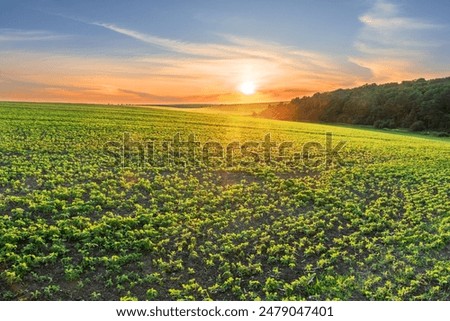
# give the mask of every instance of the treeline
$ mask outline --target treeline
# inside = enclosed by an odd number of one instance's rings
[[[368,84],[352,89],[341,89],[331,92],[317,93],[310,97],[296,98],[287,103],[281,103],[277,105],[271,105],[257,116],[285,120],[321,122],[332,122],[365,125],[371,125],[377,128],[407,128],[413,131],[431,131],[450,132],[450,77],[441,79],[427,80],[422,78],[414,81],[404,81],[400,83],[390,83],[381,85],[373,84]]]

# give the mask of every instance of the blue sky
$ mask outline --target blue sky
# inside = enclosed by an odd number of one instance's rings
[[[366,83],[400,81],[406,79],[450,76],[450,47],[449,28],[450,4],[446,1],[434,1],[430,4],[423,1],[381,0],[356,1],[352,0],[216,1],[38,1],[0,1],[0,100],[17,100],[142,103],[217,102],[237,102],[286,100],[320,91],[356,86]],[[240,89],[243,84],[251,85],[255,91],[243,93]]]

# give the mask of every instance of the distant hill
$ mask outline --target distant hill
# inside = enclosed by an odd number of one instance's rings
[[[373,84],[368,84],[352,89],[341,89],[331,92],[317,93],[310,97],[296,98],[287,103],[282,103],[275,105],[271,105],[265,110],[259,113],[260,117],[284,120],[319,122],[330,122],[365,125],[371,125],[377,128],[407,128],[413,131],[421,131],[425,130],[432,131],[450,132],[450,77],[438,79],[426,80],[422,78],[412,81],[404,81],[400,83],[390,83],[381,85]]]
[[[276,105],[280,102],[273,102],[269,103],[263,102],[265,103],[254,103],[226,104],[188,104],[166,105],[137,105],[135,106],[143,107],[159,109],[165,109],[182,111],[187,112],[191,112],[209,114],[226,114],[231,115],[250,116],[254,116],[263,111],[267,109],[269,105]]]

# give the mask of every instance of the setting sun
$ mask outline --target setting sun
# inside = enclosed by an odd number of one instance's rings
[[[256,87],[254,83],[250,81],[248,81],[243,83],[242,83],[239,88],[239,91],[245,95],[251,95],[255,93],[256,89]]]

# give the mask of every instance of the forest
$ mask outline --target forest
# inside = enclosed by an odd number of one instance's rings
[[[404,128],[414,131],[438,131],[440,135],[445,136],[450,132],[450,77],[444,78],[430,80],[420,79],[398,83],[389,83],[380,85],[374,84],[367,84],[353,89],[339,89],[331,92],[317,93],[312,96],[296,97],[289,102],[269,105],[267,109],[261,112],[257,116],[267,118],[296,121],[339,123],[362,125],[370,125],[376,128]]]

